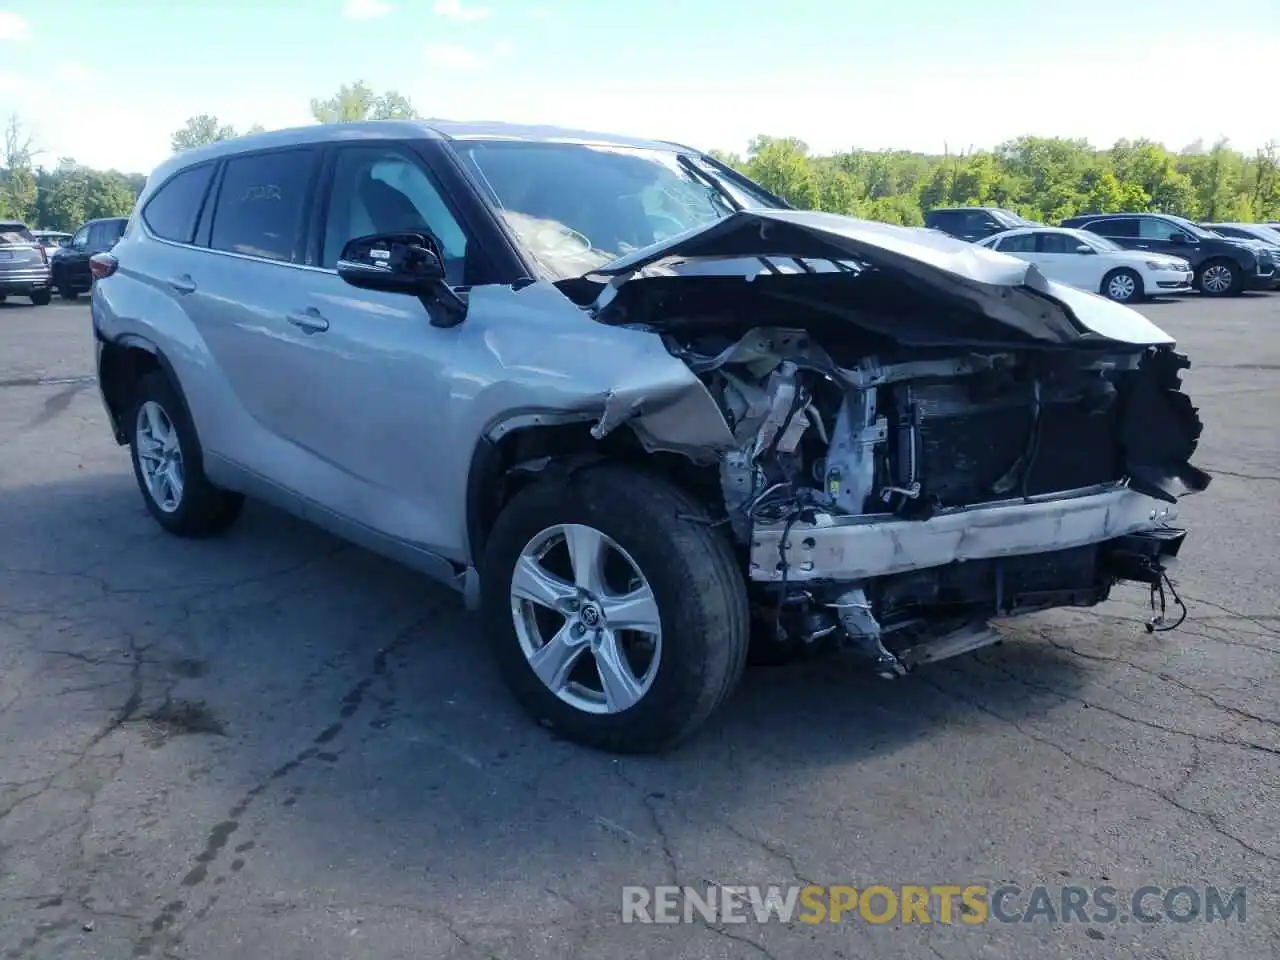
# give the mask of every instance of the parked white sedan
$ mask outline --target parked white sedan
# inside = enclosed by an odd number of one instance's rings
[[[1192,268],[1186,260],[1170,255],[1125,249],[1106,238],[1087,231],[1063,228],[1035,227],[1011,229],[985,238],[979,245],[1031,262],[1049,279],[1100,294],[1112,300],[1124,303],[1137,301],[1157,294],[1190,292],[1193,275]]]

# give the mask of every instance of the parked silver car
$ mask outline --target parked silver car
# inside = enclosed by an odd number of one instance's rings
[[[50,267],[47,252],[36,237],[25,224],[17,221],[0,221],[0,302],[12,295],[27,297],[35,306],[47,305],[51,300],[50,279]]]
[[[311,127],[241,138],[175,156],[152,175],[121,241],[93,259],[92,310],[103,396],[118,442],[129,445],[145,504],[163,528],[185,537],[217,534],[234,521],[248,493],[450,583],[488,616],[488,636],[509,686],[531,715],[575,741],[628,752],[664,749],[694,730],[732,691],[752,648],[768,657],[837,641],[886,677],[996,641],[992,619],[1054,606],[1098,604],[1119,580],[1143,581],[1162,601],[1172,587],[1163,568],[1186,534],[1172,525],[1178,497],[1210,482],[1190,461],[1202,426],[1178,382],[1184,362],[1168,336],[1131,309],[1045,280],[1029,263],[920,231],[793,209],[709,156],[677,145],[555,129],[389,121]]]

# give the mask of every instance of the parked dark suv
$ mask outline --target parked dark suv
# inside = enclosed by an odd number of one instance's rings
[[[13,221],[0,221],[0,302],[10,295],[27,296],[34,305],[41,306],[50,303],[49,277],[49,263],[45,249],[24,223]]]
[[[1207,296],[1237,295],[1244,290],[1270,290],[1276,275],[1276,260],[1265,250],[1255,248],[1248,242],[1219,236],[1186,219],[1166,214],[1121,214],[1094,214],[1071,217],[1062,221],[1062,226],[1087,230],[1108,238],[1125,248],[1171,254],[1187,260],[1194,270],[1193,286]]]
[[[938,230],[958,239],[974,242],[1011,228],[1040,225],[1006,209],[989,207],[958,207],[954,208],[937,208],[928,212],[925,219],[925,227]]]
[[[63,299],[73,300],[81,293],[88,292],[92,284],[89,262],[92,255],[110,250],[123,234],[129,218],[106,218],[88,221],[79,228],[68,244],[57,251],[52,260],[52,285]]]

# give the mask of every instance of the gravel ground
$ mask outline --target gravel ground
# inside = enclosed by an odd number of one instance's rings
[[[552,740],[518,715],[483,655],[477,624],[455,597],[398,567],[259,506],[223,540],[187,543],[163,535],[145,513],[124,451],[111,442],[94,384],[88,310],[82,305],[0,307],[0,953],[12,958],[479,958],[943,958],[1261,958],[1280,954],[1280,696],[1280,590],[1276,578],[1280,531],[1280,295],[1252,295],[1220,304],[1189,298],[1141,308],[1177,336],[1196,362],[1186,381],[1208,424],[1198,460],[1217,477],[1209,492],[1182,502],[1190,535],[1178,581],[1192,612],[1183,630],[1162,635],[1143,632],[1145,593],[1129,587],[1105,607],[1015,621],[1004,645],[888,684],[863,677],[839,661],[753,671],[721,714],[679,753],[660,759],[615,759]],[[902,924],[620,924],[623,884],[855,884],[1114,885],[1123,899],[1140,885],[1248,886],[1246,922]]]

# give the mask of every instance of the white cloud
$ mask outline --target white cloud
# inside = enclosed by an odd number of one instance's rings
[[[0,10],[0,40],[15,40],[24,41],[29,39],[29,24],[26,19],[11,11]]]
[[[345,17],[355,20],[367,20],[380,18],[391,12],[394,6],[386,0],[346,0],[343,11]]]
[[[465,6],[462,0],[436,0],[433,10],[436,15],[455,20],[468,22],[482,20],[488,18],[491,12],[488,8],[477,6]]]
[[[469,70],[477,68],[482,65],[483,59],[469,48],[452,44],[434,43],[428,45],[425,50],[425,56],[429,65],[447,70]]]
[[[494,53],[499,57],[505,57],[510,55],[514,49],[512,42],[504,39],[496,42],[494,46]]]

